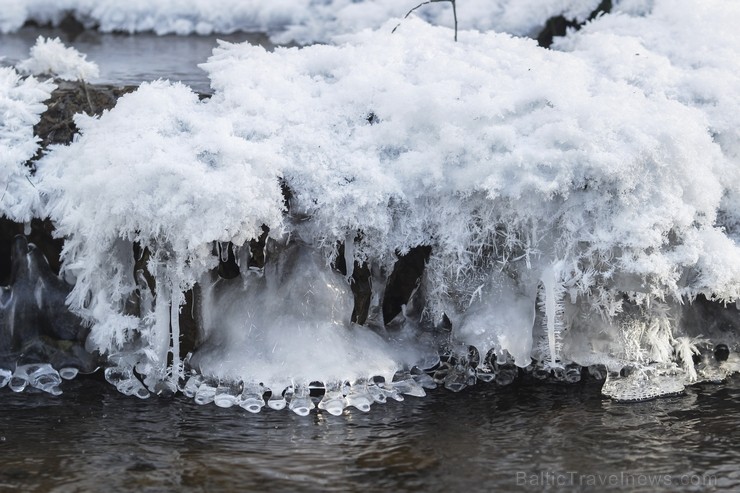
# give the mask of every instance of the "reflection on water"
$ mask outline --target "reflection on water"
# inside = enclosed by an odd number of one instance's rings
[[[58,397],[0,390],[0,491],[100,491],[187,491],[316,490],[329,491],[475,491],[516,490],[585,491],[620,490],[621,484],[595,486],[588,483],[599,475],[620,476],[630,488],[645,491],[707,490],[704,486],[678,485],[685,475],[714,476],[717,484],[708,490],[733,490],[740,488],[740,430],[735,426],[740,416],[740,377],[723,386],[704,385],[690,388],[687,395],[635,404],[616,404],[600,397],[598,384],[521,386],[500,389],[483,384],[458,394],[437,390],[424,399],[407,398],[405,402],[374,406],[368,414],[353,410],[339,417],[317,413],[304,418],[288,412],[265,411],[256,415],[239,410],[197,405],[185,398],[140,400],[119,395],[110,385],[89,379],[65,383],[65,393]],[[639,487],[640,474],[674,481],[671,485]]]
[[[101,77],[90,82],[95,83],[108,83],[118,85],[137,85],[144,81],[155,80],[159,78],[182,82],[201,92],[210,92],[208,77],[197,65],[206,61],[219,39],[234,42],[248,41],[271,49],[272,47],[266,35],[260,34],[237,33],[228,35],[198,36],[159,36],[149,33],[142,33],[135,36],[122,34],[107,34],[87,30],[72,40],[59,29],[41,28],[24,28],[17,33],[0,34],[0,57],[5,57],[1,64],[12,65],[28,57],[30,48],[34,45],[38,36],[58,37],[66,44],[87,55],[87,59],[99,64]]]

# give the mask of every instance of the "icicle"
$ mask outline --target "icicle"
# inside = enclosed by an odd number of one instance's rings
[[[229,242],[217,242],[217,251],[221,262],[227,262],[229,257]]]
[[[180,347],[179,304],[176,300],[178,299],[179,291],[173,284],[172,291],[170,310],[171,340],[172,366],[172,380],[177,383],[182,376],[182,368],[180,358]]]
[[[545,319],[550,361],[548,366],[553,366],[557,365],[560,359],[559,350],[560,350],[562,334],[562,319],[561,321],[562,307],[560,304],[562,287],[557,285],[556,274],[557,265],[553,264],[544,269],[541,278],[544,290],[544,297]]]
[[[157,282],[156,289],[155,322],[151,329],[150,344],[157,359],[155,363],[160,370],[164,370],[167,363],[167,355],[170,349],[170,294],[165,287],[163,282]]]
[[[25,236],[29,236],[30,235],[32,230],[31,223],[32,222],[28,221],[24,223],[24,234]]]
[[[354,269],[354,258],[355,250],[354,239],[354,235],[348,235],[345,239],[344,246],[344,257],[346,269],[346,277],[348,281],[352,278]]]

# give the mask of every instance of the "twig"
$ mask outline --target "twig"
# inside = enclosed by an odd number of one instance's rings
[[[412,13],[418,9],[423,6],[431,3],[446,2],[450,2],[452,5],[453,14],[454,22],[454,39],[457,43],[458,26],[458,22],[456,10],[456,0],[427,0],[417,5],[407,12],[403,19],[408,18]],[[400,27],[401,23],[397,24],[392,31],[393,34]]]
[[[91,115],[95,115],[95,109],[91,101],[88,90],[87,85],[84,79],[79,79],[82,85],[83,90],[87,100],[87,102],[89,106],[91,111]]]

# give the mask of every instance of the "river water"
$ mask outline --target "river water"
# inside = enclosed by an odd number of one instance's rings
[[[212,405],[200,406],[185,398],[139,400],[119,394],[111,385],[88,378],[65,383],[62,396],[0,391],[0,491],[36,492],[129,491],[363,491],[645,491],[740,491],[740,377],[722,385],[691,386],[685,396],[621,405],[600,397],[598,381],[571,385],[556,384],[518,385],[502,388],[482,384],[457,393],[437,389],[424,398],[407,397],[405,401],[373,406],[370,412],[348,411],[338,418],[324,413],[301,417],[285,410],[250,414],[238,408],[222,409]]]
[[[29,50],[35,43],[38,36],[58,37],[66,44],[87,55],[87,59],[98,64],[100,71],[100,77],[90,82],[95,83],[130,85],[137,85],[144,81],[151,81],[159,78],[182,82],[200,92],[210,92],[209,80],[205,72],[196,66],[206,61],[219,39],[231,42],[249,42],[261,45],[268,49],[273,48],[266,35],[258,34],[237,33],[228,35],[196,36],[183,37],[174,35],[160,36],[144,33],[135,35],[84,32],[72,39],[59,29],[41,28],[25,28],[16,33],[0,34],[0,57],[5,57],[0,63],[10,66],[29,57]]]
[[[482,384],[458,393],[435,389],[428,396],[374,406],[368,414],[351,409],[338,417],[316,412],[307,417],[267,410],[254,416],[239,409],[199,406],[184,397],[141,399],[123,396],[99,379],[87,377],[64,383],[62,396],[0,389],[0,492],[172,491],[201,492],[228,491],[544,491],[740,491],[740,377],[721,385],[699,385],[688,388],[686,395],[633,404],[618,404],[602,397],[598,381],[569,385],[522,383],[503,388]],[[37,35],[59,35],[100,65],[102,83],[133,84],[162,77],[182,81],[199,91],[208,91],[208,79],[197,66],[207,58],[218,37],[126,36],[84,33],[72,42],[56,30],[26,29],[14,35],[0,35],[0,54],[8,65],[25,58]],[[232,41],[248,40],[269,46],[265,36],[238,34],[219,37]]]

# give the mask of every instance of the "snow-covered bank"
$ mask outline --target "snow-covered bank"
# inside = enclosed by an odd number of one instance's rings
[[[740,14],[719,1],[702,1],[702,17],[694,21],[696,2],[684,1],[680,13],[671,2],[659,1],[644,18],[610,13],[544,51],[533,40],[465,30],[454,43],[451,30],[410,18],[392,35],[395,19],[375,30],[336,38],[337,44],[268,50],[254,45],[222,43],[202,66],[212,80],[213,97],[203,101],[188,87],[163,81],[144,84],[99,118],[81,115],[74,120],[81,133],[70,145],[54,147],[38,163],[34,183],[44,198],[43,209],[65,240],[64,269],[76,282],[69,299],[71,309],[92,324],[88,346],[110,356],[106,377],[124,392],[143,396],[180,387],[198,400],[258,410],[266,387],[277,398],[287,386],[294,395],[296,412],[307,412],[306,388],[316,380],[326,386],[325,408],[335,411],[354,401],[358,406],[405,391],[421,395],[425,378],[409,370],[437,365],[436,352],[450,353],[437,379],[457,391],[476,379],[508,382],[521,369],[572,381],[582,366],[605,365],[611,373],[606,392],[617,398],[649,397],[682,389],[686,382],[720,377],[738,366],[711,345],[722,343],[737,353],[737,327],[697,323],[694,315],[710,301],[735,302],[740,298],[738,231],[737,65],[740,44],[732,29]],[[424,269],[413,271],[400,314],[387,308],[400,258],[422,248]],[[186,357],[180,350],[182,307],[191,289],[199,326],[193,353]],[[369,291],[365,327],[351,323],[362,288]],[[388,383],[382,393],[369,379],[380,376]],[[698,297],[697,308],[680,306]],[[621,367],[634,369],[618,380]],[[397,388],[388,382],[397,370]]]
[[[87,28],[96,27],[105,32],[117,31],[130,33],[152,31],[158,34],[193,34],[230,33],[238,31],[271,33],[276,42],[284,43],[294,41],[300,44],[329,41],[335,35],[353,33],[363,29],[377,29],[389,19],[403,16],[421,2],[414,0],[276,0],[269,1],[255,0],[160,0],[152,2],[108,0],[8,0],[0,13],[0,32],[9,32],[20,28],[26,21],[57,25],[70,13]],[[601,0],[459,0],[458,4],[459,24],[460,29],[491,30],[527,36],[536,35],[550,17],[561,16],[580,22],[586,20],[599,4]],[[452,26],[453,20],[450,1],[428,4],[416,13],[433,24]],[[616,10],[639,14],[648,12],[651,2],[645,0],[623,0],[614,2]]]

